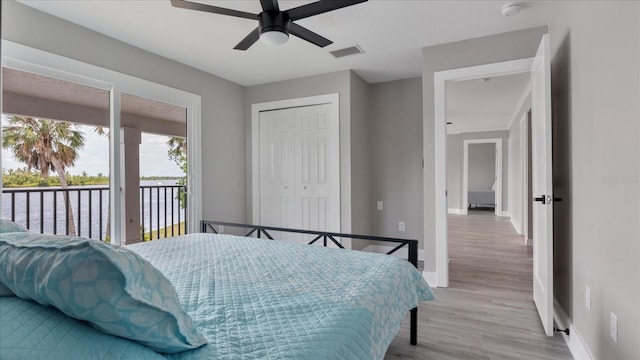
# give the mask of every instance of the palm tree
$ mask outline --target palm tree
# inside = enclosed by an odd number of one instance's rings
[[[59,177],[62,189],[68,189],[65,169],[74,165],[78,157],[78,151],[84,146],[84,135],[79,131],[74,129],[74,125],[60,121],[19,116],[11,116],[7,126],[3,127],[2,142],[3,148],[11,150],[16,159],[26,164],[29,170],[34,169],[39,170],[44,178],[48,178],[50,171],[55,171]],[[67,214],[69,226],[68,231],[70,235],[76,235],[75,223],[67,192],[64,191],[64,198],[67,209]]]

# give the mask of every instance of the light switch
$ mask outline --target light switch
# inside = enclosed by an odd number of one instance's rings
[[[383,209],[383,201],[377,201],[377,210],[382,211]]]

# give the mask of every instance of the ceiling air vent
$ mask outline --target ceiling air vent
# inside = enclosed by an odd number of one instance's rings
[[[352,55],[365,53],[359,45],[354,46],[337,50],[329,52],[336,58],[339,58]]]

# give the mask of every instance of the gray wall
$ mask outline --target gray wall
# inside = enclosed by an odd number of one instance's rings
[[[507,130],[501,131],[479,132],[455,134],[447,135],[447,153],[446,157],[447,165],[447,182],[448,208],[453,209],[464,209],[462,195],[463,155],[464,140],[502,138],[502,177],[502,211],[508,211],[508,198],[509,170],[508,166],[509,162],[508,142],[509,134]],[[472,189],[471,185],[468,185],[468,189]]]
[[[368,161],[363,150],[367,148],[366,140],[362,139],[358,133],[352,141],[352,131],[361,129],[366,119],[366,95],[366,87],[357,76],[353,76],[351,71],[341,71],[332,73],[254,86],[245,88],[245,96],[246,158],[244,159],[248,176],[246,184],[247,200],[246,206],[248,219],[252,219],[251,208],[252,195],[251,182],[252,173],[251,164],[251,104],[333,93],[339,93],[340,131],[340,137],[341,205],[341,232],[352,232],[351,226],[352,220],[352,203],[357,204],[358,210],[367,200],[352,198],[352,162],[359,162],[355,167],[355,179],[360,181],[367,172],[366,167]],[[357,226],[366,226],[366,221],[362,221],[361,214],[356,214]],[[352,80],[356,83],[353,97],[354,103],[354,109],[352,114]],[[352,158],[352,146],[355,146],[356,158]],[[357,190],[354,194],[362,196],[367,195]],[[352,124],[352,117],[356,118]]]
[[[482,144],[469,144],[468,161],[468,190],[490,190],[494,187],[496,168],[495,154],[496,150],[496,145],[491,143],[486,143]]]
[[[369,101],[370,91],[370,85],[353,72],[351,72],[350,76],[351,90],[350,88],[351,102],[351,175],[352,185],[351,189],[352,197],[351,206],[352,210],[351,227],[351,232],[355,234],[372,234],[372,229],[370,211],[372,206],[371,195],[371,173],[370,138],[369,134],[370,122],[370,105]],[[353,244],[354,248],[358,247]]]
[[[416,78],[371,85],[371,117],[370,122],[371,150],[372,204],[371,208],[374,234],[382,236],[400,237],[422,240],[423,235],[422,204],[422,97],[421,79]],[[406,222],[406,232],[398,232],[398,221]],[[383,201],[384,206],[382,211],[376,211],[376,201]]]
[[[200,95],[202,99],[202,132],[206,141],[202,141],[203,218],[245,222],[245,207],[245,136],[243,102],[243,87],[210,74],[153,54],[80,26],[68,22],[13,1],[2,1],[2,38],[8,40],[84,62]]]
[[[554,195],[562,197],[563,201],[554,205],[554,293],[560,305],[568,313],[581,337],[596,359],[640,359],[640,157],[640,3],[636,2],[560,2],[549,26],[552,52]],[[609,339],[609,318],[611,311],[618,316],[618,344]],[[584,306],[585,286],[591,287],[591,311]]]
[[[436,241],[435,224],[435,199],[434,176],[435,172],[434,121],[434,72],[497,62],[534,57],[542,35],[547,31],[547,26],[521,30],[468,40],[432,46],[423,48],[422,82],[423,86],[423,108],[425,156],[424,163],[425,170],[424,185],[424,233],[425,239],[424,248],[427,258],[425,262],[425,271],[430,272],[435,271],[435,245]]]

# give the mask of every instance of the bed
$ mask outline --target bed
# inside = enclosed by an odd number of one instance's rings
[[[123,338],[123,334],[109,335],[108,325],[76,320],[70,310],[41,298],[37,293],[29,295],[38,302],[22,299],[25,295],[0,297],[0,351],[3,359],[46,357],[50,359],[60,358],[205,359],[382,359],[408,311],[416,308],[419,302],[434,299],[433,293],[413,264],[399,257],[269,240],[271,228],[254,227],[250,237],[199,233],[127,246],[124,250],[135,261],[139,257],[155,271],[159,271],[170,283],[180,307],[177,311],[188,318],[178,328],[192,326],[191,333],[184,331],[180,334],[193,337],[188,349],[164,352],[140,340],[132,341]],[[0,261],[5,261],[11,252],[3,249],[8,244],[14,247],[23,244],[45,244],[52,236],[0,234]],[[151,276],[138,270],[123,274],[131,284],[138,282],[144,286]],[[312,240],[318,245],[339,244],[338,234],[322,233]],[[16,277],[13,270],[3,269],[0,280],[17,293],[21,291],[11,279]],[[149,300],[158,296],[158,280],[154,279]],[[81,242],[74,239],[60,248],[78,247]],[[91,246],[104,250],[102,244],[87,240]],[[398,248],[413,243],[398,239]],[[176,325],[174,320],[168,328],[175,332]],[[210,223],[203,223],[203,228],[214,229]]]
[[[468,190],[468,201],[469,207],[490,207],[495,208],[495,190]]]

